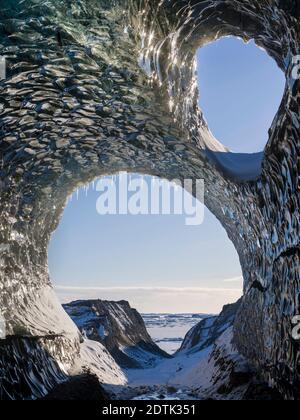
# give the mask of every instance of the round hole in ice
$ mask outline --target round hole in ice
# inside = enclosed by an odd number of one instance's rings
[[[207,45],[199,50],[197,58],[200,95],[200,106],[203,111],[209,126],[215,137],[233,152],[244,153],[262,152],[268,140],[268,131],[277,112],[283,95],[285,84],[285,76],[272,58],[252,41],[247,44],[235,37],[228,37]]]

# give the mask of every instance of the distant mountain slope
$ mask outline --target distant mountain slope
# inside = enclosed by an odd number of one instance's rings
[[[204,314],[182,313],[177,314],[163,313],[148,313],[146,314],[142,314],[147,330],[155,343],[168,353],[174,355],[176,351],[180,348],[184,338],[188,331],[203,319],[213,315]]]
[[[217,316],[210,317],[202,320],[196,325],[187,333],[181,346],[177,353],[186,352],[191,354],[202,350],[214,344],[221,335],[228,329],[232,326],[237,312],[241,302],[240,300],[234,304],[224,306],[222,312]]]
[[[239,400],[243,399],[249,388],[254,384],[255,378],[255,371],[242,355],[239,354],[233,342],[233,327],[231,326],[224,331],[216,340],[213,344],[201,351],[190,353],[179,353],[175,360],[182,361],[182,369],[180,369],[168,383],[183,387],[186,386],[194,389],[194,394],[198,399],[229,400]]]
[[[185,400],[184,390],[193,398],[202,400],[211,399],[220,400],[243,399],[250,387],[255,387],[255,370],[237,350],[233,340],[233,323],[241,301],[234,304],[225,306],[219,316],[214,316],[203,320],[193,327],[187,334],[181,347],[172,359],[163,361],[151,370],[143,371],[131,370],[127,376],[128,382],[131,387],[144,387],[145,393],[141,399],[145,399],[158,388],[161,395],[167,395],[170,389],[175,390],[177,398],[181,399],[181,393]],[[165,390],[160,386],[165,384]]]
[[[143,320],[140,314],[125,301],[113,302],[97,300],[89,300],[85,301],[77,301],[64,305],[64,308],[78,327],[84,336],[91,340],[99,342],[104,345],[115,360],[122,368],[144,368],[153,367],[159,359],[169,358],[170,356],[158,347],[153,341],[147,331]]]

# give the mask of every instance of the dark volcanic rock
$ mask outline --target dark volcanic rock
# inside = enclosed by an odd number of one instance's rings
[[[224,306],[222,312],[217,316],[207,318],[201,321],[196,325],[187,333],[181,346],[178,352],[188,352],[192,353],[203,350],[208,347],[213,345],[220,336],[229,328],[233,326],[237,312],[241,303],[241,299],[237,303]]]
[[[284,400],[284,399],[281,393],[275,389],[269,387],[268,385],[269,384],[256,382],[254,380],[254,382],[250,384],[245,394],[243,399],[249,401],[280,401]]]
[[[83,334],[83,335],[92,340],[97,341],[104,345],[119,365],[125,368],[144,368],[153,366],[158,359],[171,357],[154,343],[147,331],[143,320],[140,314],[125,301],[114,302],[97,300],[89,300],[85,301],[79,301],[64,305],[65,309]]]

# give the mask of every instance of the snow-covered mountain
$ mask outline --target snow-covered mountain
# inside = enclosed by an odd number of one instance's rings
[[[154,366],[161,359],[171,357],[156,345],[148,333],[141,315],[125,301],[113,302],[97,300],[88,300],[86,301],[77,301],[64,305],[64,308],[78,327],[83,335],[90,340],[101,343],[109,352],[118,364],[123,368],[148,368]]]
[[[178,353],[186,352],[191,354],[197,352],[201,351],[210,346],[213,345],[222,334],[231,327],[232,327],[239,307],[242,301],[240,300],[234,304],[226,305],[224,306],[222,311],[219,315],[215,316],[208,317],[202,320],[198,323],[187,333],[179,350],[178,349]]]

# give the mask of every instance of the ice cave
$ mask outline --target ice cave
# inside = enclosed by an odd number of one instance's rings
[[[220,356],[230,369],[221,371],[218,391],[226,389],[222,396],[230,394],[231,368],[240,357],[255,370],[260,380],[286,399],[298,399],[300,394],[299,341],[291,332],[294,319],[300,312],[299,243],[299,146],[300,116],[299,73],[300,9],[298,0],[181,0],[80,0],[76,1],[2,0],[0,7],[1,56],[5,57],[6,77],[0,81],[1,147],[0,303],[1,315],[7,334],[0,341],[0,398],[5,399],[41,399],[69,378],[78,375],[87,369],[95,374],[100,382],[120,385],[125,381],[119,367],[105,349],[86,345],[75,325],[60,306],[49,279],[47,257],[49,240],[59,221],[69,195],[79,187],[98,177],[124,171],[151,175],[169,179],[206,179],[205,204],[221,223],[239,253],[244,279],[244,295],[235,314],[233,325],[221,341],[217,341],[206,374],[206,390],[215,396],[211,375],[220,364]],[[253,41],[269,54],[285,75],[286,83],[281,104],[269,131],[269,138],[259,167],[245,157],[237,161],[213,136],[198,105],[198,89],[194,70],[196,51],[210,42],[230,35]]]

